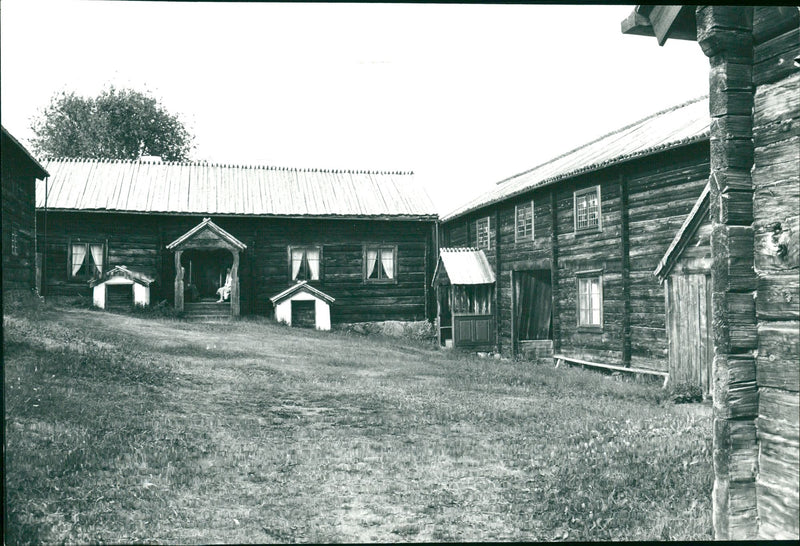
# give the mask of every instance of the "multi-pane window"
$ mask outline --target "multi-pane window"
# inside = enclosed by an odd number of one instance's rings
[[[528,203],[516,205],[515,210],[515,242],[530,240],[533,240],[533,218],[534,214],[533,201]]]
[[[397,274],[397,246],[366,246],[364,249],[364,280],[372,282],[394,282]]]
[[[490,249],[490,218],[487,216],[476,221],[476,247],[479,249]]]
[[[320,263],[321,251],[319,246],[309,246],[303,247],[293,246],[289,247],[290,263],[290,279],[294,281],[307,280],[320,280]]]
[[[72,242],[70,246],[69,261],[69,278],[77,280],[86,280],[101,276],[103,271],[105,249],[103,243],[95,242]]]
[[[11,254],[14,256],[20,256],[19,235],[18,230],[14,229],[11,233]]]
[[[602,275],[592,276],[578,277],[578,299],[578,326],[602,327],[602,308],[603,303],[602,294]]]
[[[588,230],[596,230],[601,228],[601,224],[600,185],[574,192],[574,205],[575,231]]]

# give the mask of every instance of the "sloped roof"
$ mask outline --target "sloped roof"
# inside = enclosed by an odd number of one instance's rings
[[[436,209],[422,186],[416,183],[412,172],[381,172],[304,169],[214,164],[195,162],[168,162],[117,160],[59,159],[44,162],[50,174],[47,209],[145,213],[224,215],[343,217],[389,217],[436,218]],[[37,191],[36,207],[45,207],[44,184]]]
[[[142,273],[133,271],[123,265],[119,265],[107,271],[100,278],[93,279],[89,282],[90,286],[95,286],[103,283],[114,277],[123,277],[145,286],[149,286],[154,280],[154,279]]]
[[[16,149],[25,162],[24,168],[26,168],[34,178],[43,179],[50,175],[42,166],[18,140],[5,129],[5,127],[0,126],[0,132],[2,135],[2,139],[0,147],[3,151],[3,160],[6,161],[6,147],[11,147]]]
[[[534,168],[501,181],[489,191],[445,215],[442,220],[447,221],[538,187],[545,186],[581,174],[703,140],[708,139],[710,122],[708,98],[702,97],[655,114],[608,134],[585,145],[568,152]]]
[[[433,282],[435,286],[440,275],[446,274],[449,279],[451,285],[465,285],[490,284],[495,282],[495,276],[483,251],[473,248],[440,248],[440,257],[433,275]]]
[[[336,299],[307,284],[307,281],[303,280],[298,282],[292,286],[270,298],[271,302],[275,305],[299,291],[304,291],[328,302],[329,303],[333,303]]]
[[[659,282],[663,282],[679,259],[689,241],[695,233],[706,217],[709,209],[710,193],[710,183],[707,183],[704,189],[673,239],[653,273],[658,277]]]
[[[220,227],[208,218],[204,218],[202,222],[166,246],[167,250],[173,250],[179,247],[199,234],[203,230],[211,231],[216,236],[230,245],[240,250],[246,249],[247,245],[242,242],[225,230]]]

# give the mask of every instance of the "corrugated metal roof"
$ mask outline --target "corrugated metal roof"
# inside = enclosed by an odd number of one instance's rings
[[[440,265],[444,267],[451,285],[465,285],[490,284],[495,282],[495,276],[483,251],[473,248],[440,248],[440,259],[433,277],[435,284]]]
[[[178,214],[343,217],[436,217],[436,210],[427,193],[410,172],[382,172],[306,169],[212,164],[195,162],[157,162],[117,160],[59,159],[46,161],[45,165],[50,174],[47,205],[49,209]],[[45,207],[44,183],[37,184],[37,208]]]
[[[551,184],[561,180],[630,160],[685,145],[708,138],[710,121],[708,98],[702,97],[654,114],[613,132],[553,159],[532,169],[503,180],[490,190],[444,216],[441,220],[446,221],[525,192],[531,189]]]

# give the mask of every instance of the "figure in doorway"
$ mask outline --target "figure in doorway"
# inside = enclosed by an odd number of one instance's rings
[[[218,289],[217,292],[219,299],[216,303],[221,303],[225,301],[229,300],[230,296],[232,279],[231,278],[231,269],[228,267],[226,277],[225,284]]]

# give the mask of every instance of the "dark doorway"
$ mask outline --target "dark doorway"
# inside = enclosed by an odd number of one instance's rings
[[[514,285],[515,309],[515,327],[518,340],[543,340],[552,339],[552,288],[549,270],[532,270],[528,271],[517,271],[514,275],[515,281]]]
[[[227,272],[232,266],[233,259],[230,250],[195,250],[185,250],[181,257],[181,262],[184,268],[184,276],[185,282],[184,286],[186,301],[203,301],[217,298],[217,290],[225,284]]]
[[[130,307],[133,305],[133,286],[129,284],[120,284],[118,285],[106,284],[106,309],[122,309]]]
[[[316,324],[315,311],[315,300],[295,300],[291,302],[292,308],[291,322],[292,326],[308,328],[315,328]]]

